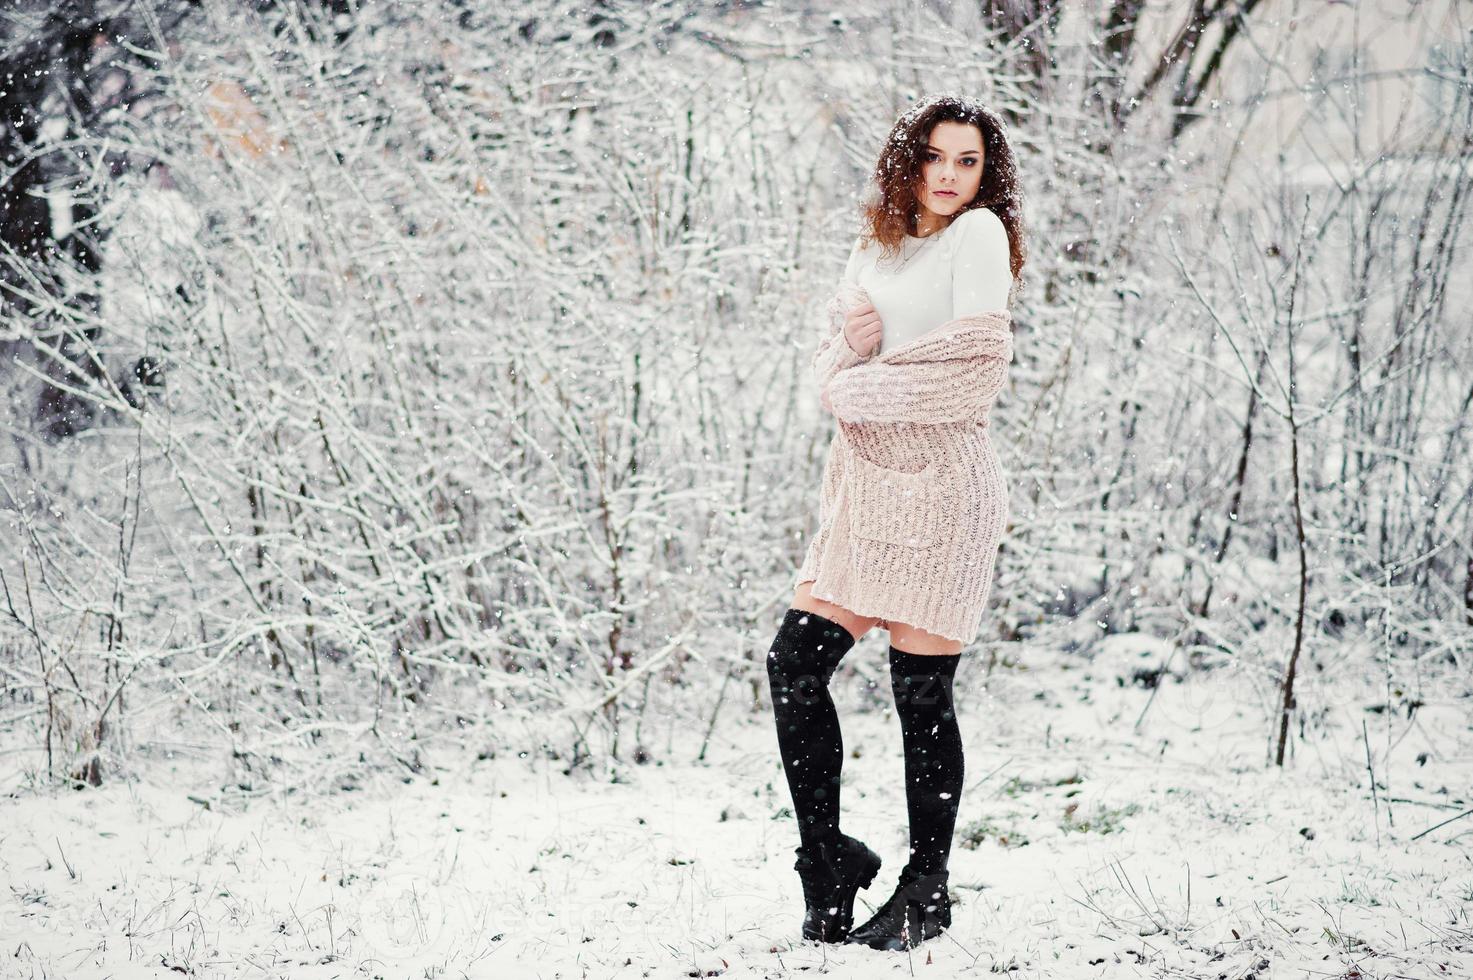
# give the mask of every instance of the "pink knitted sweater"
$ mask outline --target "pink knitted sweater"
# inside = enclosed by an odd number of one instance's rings
[[[995,560],[1009,512],[1009,490],[988,429],[990,409],[1005,383],[1013,352],[1010,313],[997,311],[954,318],[902,346],[865,358],[850,348],[842,329],[848,309],[868,299],[863,288],[847,280],[827,305],[827,331],[811,361],[822,404],[838,421],[838,431],[831,444],[822,477],[818,528],[811,540],[793,585],[812,580],[812,594],[863,616],[910,625],[968,644],[976,638],[991,590]]]

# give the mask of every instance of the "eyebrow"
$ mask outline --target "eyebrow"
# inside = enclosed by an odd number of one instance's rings
[[[977,155],[982,151],[975,151],[970,150],[964,151],[958,154],[960,156],[973,155]],[[928,144],[926,149],[942,152],[938,147]]]

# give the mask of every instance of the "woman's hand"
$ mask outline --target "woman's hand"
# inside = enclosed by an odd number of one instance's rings
[[[845,338],[852,350],[864,357],[877,350],[881,342],[883,326],[874,304],[867,302],[849,310],[844,327]]]

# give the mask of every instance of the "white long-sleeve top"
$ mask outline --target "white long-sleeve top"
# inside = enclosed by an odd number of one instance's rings
[[[1007,233],[999,217],[986,207],[961,213],[944,229],[924,238],[906,235],[899,257],[884,259],[877,241],[862,249],[857,237],[843,277],[865,288],[884,326],[878,354],[899,347],[952,319],[973,314],[1006,309],[1012,281]]]

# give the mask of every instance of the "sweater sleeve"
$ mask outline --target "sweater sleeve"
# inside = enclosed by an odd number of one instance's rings
[[[988,208],[980,208],[958,216],[956,231],[960,233],[956,246],[952,272],[952,317],[958,317],[999,310],[1006,310],[1012,281],[1008,234],[1000,218]]]
[[[838,290],[828,301],[825,307],[825,326],[822,339],[811,359],[811,369],[816,384],[821,394],[821,402],[826,409],[832,411],[824,394],[830,381],[841,371],[864,361],[867,357],[853,350],[849,344],[843,329],[849,307],[848,303],[858,285],[857,280],[860,246],[856,239]]]
[[[885,422],[909,422],[931,424],[986,419],[1006,381],[1010,357],[981,355],[926,363],[893,364],[878,362],[857,366],[833,378],[825,391],[826,403],[838,420],[852,423]]]

